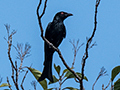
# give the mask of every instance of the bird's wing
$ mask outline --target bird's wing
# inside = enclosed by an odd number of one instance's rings
[[[50,38],[51,28],[52,22],[50,22],[47,27],[46,29],[45,36],[46,39]]]
[[[66,32],[64,24],[62,24],[56,23],[58,24],[53,23],[49,23],[47,28],[46,31],[45,35],[46,39],[48,39],[51,43],[57,47],[58,47],[61,42],[63,39],[64,37],[65,39],[66,33]]]

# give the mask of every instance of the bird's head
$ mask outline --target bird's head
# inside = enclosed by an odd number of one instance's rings
[[[61,11],[62,12],[59,12],[55,15],[54,20],[63,21],[68,17],[71,16],[73,16],[73,14]]]

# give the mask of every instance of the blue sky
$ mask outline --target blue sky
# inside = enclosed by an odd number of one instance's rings
[[[38,24],[38,22],[36,14],[36,10],[38,3],[39,0],[35,1],[29,0],[0,0],[0,54],[0,74],[3,78],[3,82],[6,82],[6,78],[8,75],[10,80],[11,71],[11,67],[7,56],[7,44],[5,40],[4,41],[4,37],[7,37],[7,33],[4,24],[8,23],[11,27],[11,31],[13,30],[17,30],[17,32],[13,37],[13,44],[15,45],[18,43],[25,43],[27,42],[32,46],[31,51],[31,56],[25,59],[24,62],[24,66],[30,66],[32,63],[32,67],[38,70],[42,71],[43,67],[44,55],[43,48],[44,44],[42,39],[40,37],[40,32]],[[102,84],[107,85],[110,79],[111,73],[112,68],[113,68],[118,65],[120,65],[120,41],[119,43],[120,34],[119,36],[120,30],[120,17],[119,19],[120,13],[120,9],[119,11],[120,5],[119,6],[120,1],[118,0],[115,1],[111,0],[102,0],[98,9],[98,13],[97,20],[98,20],[97,29],[95,36],[93,40],[93,44],[95,41],[98,45],[89,50],[89,56],[86,63],[85,70],[85,74],[87,77],[89,81],[88,82],[84,81],[84,86],[86,90],[88,90],[92,89],[92,85],[97,77],[101,67],[104,66],[107,71],[108,76],[102,77],[97,83],[94,89],[101,90],[102,86]],[[65,11],[71,13],[73,13],[73,16],[66,19],[64,23],[66,27],[67,33],[66,37],[63,41],[59,48],[60,48],[61,51],[68,65],[71,66],[71,64],[73,60],[73,55],[72,46],[69,41],[71,38],[71,40],[75,39],[75,40],[79,39],[80,40],[80,44],[82,43],[86,43],[86,37],[90,37],[94,27],[94,12],[95,0],[74,0],[76,1],[70,0],[49,0],[47,4],[47,7],[46,12],[42,19],[42,24],[45,31],[47,25],[53,18],[55,14],[59,11]],[[85,45],[80,48],[80,49],[77,55],[77,56],[75,64],[75,69],[73,69],[77,72],[81,70],[81,62],[85,49]],[[26,90],[30,89],[32,90],[32,86],[31,86],[30,82],[35,79],[31,73],[29,72],[24,84],[24,86]],[[62,71],[65,68],[59,57],[57,53],[55,53],[53,59],[53,63],[62,67]],[[70,86],[72,85],[74,87],[79,88],[79,84],[77,84],[73,79],[69,79],[71,80],[66,81],[62,88],[66,86]],[[14,48],[12,48],[12,57],[15,62],[16,58],[16,52]],[[38,83],[37,85],[37,89],[42,89],[42,88]],[[57,74],[53,68],[53,74],[57,76]],[[55,84],[53,85],[49,87],[56,87],[59,85]],[[69,82],[74,82],[70,84]]]

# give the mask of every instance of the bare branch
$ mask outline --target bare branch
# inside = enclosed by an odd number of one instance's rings
[[[21,62],[19,67],[19,71],[18,71],[19,73],[22,68],[24,58],[28,57],[29,55],[30,57],[30,50],[31,46],[27,43],[26,42],[25,46],[23,50],[23,44],[21,43],[17,43],[17,47],[13,46],[16,50],[17,52],[17,60],[18,58]]]
[[[34,88],[34,90],[36,90],[37,81],[36,83],[36,81],[32,81],[31,84]]]
[[[15,86],[17,90],[19,90],[18,84],[16,82],[14,78],[14,68],[12,66],[12,76],[11,77]]]
[[[80,83],[75,77],[74,80],[78,83]]]
[[[104,88],[104,83],[102,86],[102,90],[106,90],[110,84],[111,82],[111,80],[110,80],[107,86]],[[110,88],[110,90],[111,90],[111,89]]]
[[[90,49],[94,47],[92,46],[97,46],[96,42],[95,42],[88,48]]]
[[[27,70],[23,78],[21,85],[21,89],[24,90],[23,85],[23,84],[28,72],[28,70]]]
[[[80,48],[84,43],[83,43],[79,46],[78,47],[79,42],[79,38],[76,43],[75,45],[75,40],[71,41],[70,39],[70,43],[73,45],[74,57],[72,65],[72,69],[74,66],[75,60],[78,52]]]
[[[15,61],[15,66],[16,70],[15,68],[16,76],[16,82],[15,80],[17,87],[18,85],[18,72],[17,65],[17,61]]]
[[[7,82],[9,86],[8,86],[10,90],[12,90],[11,87],[11,85],[10,85],[8,77],[7,78]]]
[[[12,36],[17,32],[15,31],[14,31],[10,34],[12,35],[9,35],[10,27],[10,25],[6,24],[5,25],[7,31],[8,37],[8,39],[5,38],[6,42],[7,40],[8,46],[8,57],[13,68],[15,69],[15,67],[12,60],[10,50],[11,52],[12,40]]]
[[[61,86],[67,79],[66,77],[63,82],[62,81]]]
[[[41,19],[42,17],[45,13],[46,8],[47,4],[47,0],[45,0],[44,7],[43,11],[41,15],[39,15],[39,9],[42,2],[42,0],[40,0],[40,1],[37,7],[37,15],[40,28],[41,32],[41,37],[43,38],[43,31],[44,31],[42,26]],[[43,40],[44,40],[45,39],[43,39]]]
[[[1,83],[3,78],[0,76],[0,83]]]
[[[8,36],[9,38],[9,35],[10,25],[6,24],[4,24],[6,28]]]
[[[103,76],[107,75],[106,72],[107,72],[104,67],[102,67],[100,72],[99,73],[99,74],[92,87],[92,90],[94,90],[94,87],[96,83],[101,76]]]
[[[84,69],[86,60],[88,57],[88,50],[94,36],[96,31],[97,25],[97,11],[100,1],[101,0],[96,0],[95,11],[94,24],[94,28],[93,32],[91,36],[87,41],[86,46],[85,53],[82,59],[83,63],[82,64],[82,68],[81,72],[82,76],[80,83],[80,90],[83,90],[83,83],[84,73]]]
[[[17,52],[17,56],[18,54],[17,59],[23,60],[21,59],[23,59],[29,56],[30,56],[30,48],[31,48],[30,44],[26,43],[23,51],[23,44],[21,43],[17,43],[17,47],[13,46],[16,50]]]
[[[10,33],[12,34],[9,34],[10,32],[9,33],[10,29],[10,25],[8,25],[6,24],[5,26],[7,30],[8,38],[8,39],[5,38],[6,42],[7,40],[8,45],[8,57],[10,61],[12,69],[12,76],[11,77],[15,86],[17,90],[19,90],[18,84],[17,79],[18,81],[17,72],[17,66],[16,62],[14,66],[11,56],[11,49],[12,43],[12,39],[13,35],[17,32],[14,30]],[[14,69],[16,72],[16,79],[15,81],[14,73]]]

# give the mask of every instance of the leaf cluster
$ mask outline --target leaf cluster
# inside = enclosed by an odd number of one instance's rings
[[[54,68],[58,75],[58,77],[57,77],[53,75],[53,78],[54,82],[53,83],[51,82],[47,83],[47,81],[45,78],[44,80],[39,82],[43,89],[46,90],[51,90],[55,88],[52,88],[48,89],[48,85],[55,83],[59,82],[57,83],[59,83],[59,88],[61,88],[61,86],[66,80],[74,78],[72,79],[75,79],[75,75],[74,77],[73,73],[72,73],[67,69],[63,69],[65,70],[61,71],[61,67],[58,65],[57,67],[54,63]],[[37,80],[38,80],[38,79],[41,75],[42,73],[39,71],[33,68],[29,67],[28,68],[30,71],[34,76]],[[63,90],[66,89],[75,90],[79,90],[77,88],[71,87],[67,87],[63,88]],[[82,77],[81,73],[77,72],[75,73],[81,78]],[[84,80],[88,81],[88,80],[86,76],[84,76]],[[63,72],[62,73],[62,74],[59,73]],[[72,67],[71,69],[73,69]]]

